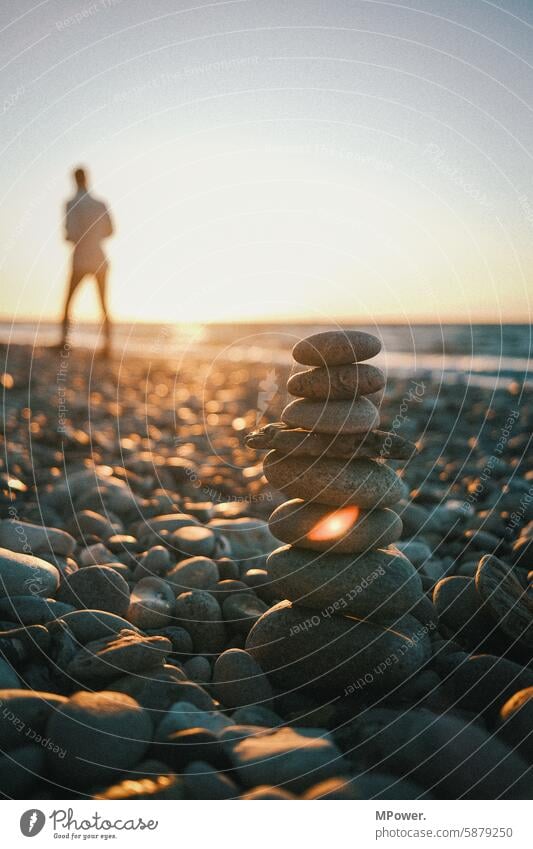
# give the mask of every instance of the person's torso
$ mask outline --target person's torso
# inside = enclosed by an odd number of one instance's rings
[[[67,204],[68,226],[69,233],[75,244],[75,255],[80,258],[84,256],[102,261],[104,257],[101,243],[105,236],[105,225],[104,220],[107,215],[107,210],[105,204],[92,197],[88,192],[80,192]]]

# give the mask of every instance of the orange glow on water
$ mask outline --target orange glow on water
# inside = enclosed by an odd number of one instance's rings
[[[347,506],[332,512],[318,522],[307,535],[310,541],[318,542],[338,539],[350,530],[356,522],[359,515],[359,508],[356,506]]]

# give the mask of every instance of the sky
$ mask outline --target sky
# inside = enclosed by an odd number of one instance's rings
[[[71,169],[81,163],[88,167],[94,194],[108,202],[116,222],[116,237],[109,242],[111,311],[116,319],[146,321],[310,320],[516,322],[529,322],[533,258],[533,3],[529,0],[401,0],[230,0],[203,2],[196,0],[8,0],[1,4],[0,145],[0,266],[3,318],[51,320],[60,315],[70,251],[61,234],[65,199],[73,194]],[[99,315],[93,286],[86,282],[75,303],[75,316],[82,321]]]

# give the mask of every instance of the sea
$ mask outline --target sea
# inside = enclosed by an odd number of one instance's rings
[[[306,335],[333,327],[356,328],[378,335],[382,340],[383,350],[372,362],[380,366],[389,374],[449,383],[462,383],[500,389],[513,382],[533,387],[531,360],[533,337],[531,324],[383,324],[377,326],[343,321],[342,325],[307,323],[247,323],[201,324],[118,322],[114,326],[113,345],[115,356],[124,357],[130,355],[166,360],[170,366],[176,366],[188,356],[222,362],[245,363],[256,362],[268,367],[290,365],[290,352],[296,341]],[[0,345],[48,346],[59,342],[60,326],[53,322],[24,321],[0,321]],[[101,326],[95,323],[79,323],[73,327],[69,341],[72,346],[96,350],[101,342]]]

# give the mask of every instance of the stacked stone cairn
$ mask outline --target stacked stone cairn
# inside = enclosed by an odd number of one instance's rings
[[[248,636],[246,647],[280,690],[309,687],[347,694],[363,689],[368,693],[387,694],[408,681],[431,657],[431,624],[420,576],[408,559],[390,544],[401,537],[402,521],[392,508],[405,494],[403,483],[384,459],[408,459],[417,448],[396,434],[379,431],[379,409],[369,398],[383,389],[386,379],[379,368],[363,362],[380,352],[380,340],[369,334],[353,330],[332,330],[311,335],[296,344],[292,353],[297,364],[310,367],[292,374],[288,382],[288,391],[297,397],[282,411],[282,421],[265,426],[247,437],[249,447],[273,449],[264,458],[264,472],[270,484],[291,498],[272,513],[269,524],[274,536],[285,544],[269,555],[268,568],[274,598],[284,598],[260,617]]]

